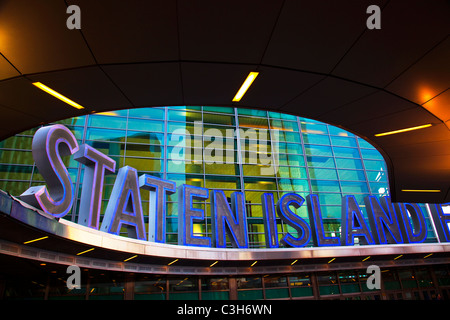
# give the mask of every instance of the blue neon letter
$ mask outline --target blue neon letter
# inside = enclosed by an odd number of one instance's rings
[[[231,195],[231,209],[223,191],[219,190],[213,190],[211,193],[211,216],[212,232],[213,246],[220,248],[226,248],[226,234],[228,234],[233,247],[238,248],[248,248],[248,238],[246,217],[245,202],[244,194],[241,192],[233,192]]]
[[[192,186],[184,184],[178,187],[178,205],[179,209],[178,216],[178,244],[183,245],[194,246],[211,247],[211,238],[207,237],[193,235],[193,226],[195,221],[203,221],[205,218],[203,209],[197,209],[193,208],[193,199],[199,199],[203,200],[208,198],[208,189],[205,188]]]
[[[302,247],[308,244],[310,240],[311,236],[311,230],[308,224],[299,216],[292,212],[289,206],[292,205],[296,210],[303,204],[305,200],[299,195],[294,193],[288,193],[283,196],[277,203],[277,212],[279,216],[284,222],[297,231],[298,237],[294,237],[289,233],[286,234],[281,241],[284,245],[294,247]]]

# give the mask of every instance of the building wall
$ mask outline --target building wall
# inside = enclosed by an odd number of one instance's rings
[[[308,119],[279,113],[257,110],[197,106],[189,107],[145,108],[116,111],[67,119],[59,122],[70,128],[80,144],[87,143],[117,161],[116,169],[128,164],[137,169],[139,174],[146,173],[174,181],[179,185],[184,183],[214,189],[224,190],[227,196],[236,191],[245,192],[250,248],[265,247],[264,230],[260,197],[263,192],[273,192],[275,202],[285,193],[294,192],[304,197],[312,192],[319,195],[327,235],[340,235],[341,196],[354,194],[364,213],[364,197],[368,195],[389,196],[386,166],[380,153],[366,141],[348,132],[334,126]],[[31,152],[32,137],[37,127],[0,142],[0,188],[18,196],[30,186],[45,184],[34,163]],[[84,167],[70,157],[64,159],[75,187],[76,200],[72,211],[65,218],[76,222]],[[169,196],[167,207],[167,243],[177,243],[177,193]],[[115,179],[115,175],[108,175],[105,179],[103,207],[104,213]],[[207,217],[206,225],[196,225],[194,231],[197,235],[211,236],[210,222]],[[148,223],[148,191],[141,191],[145,219]],[[209,218],[210,200],[196,203],[195,207],[204,209]],[[428,242],[435,241],[434,233],[427,217]],[[279,236],[292,229],[279,221]],[[306,206],[302,206],[296,211],[308,222]],[[267,169],[275,162],[279,165],[269,174],[261,169]],[[222,151],[218,148],[211,152],[211,147],[219,145],[224,147]],[[223,140],[214,138],[221,133]],[[421,205],[422,210],[426,213],[425,206]]]

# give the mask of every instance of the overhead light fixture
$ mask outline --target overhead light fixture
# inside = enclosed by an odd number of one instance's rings
[[[369,259],[370,259],[371,256],[369,256],[365,258],[361,261],[363,262]]]
[[[213,263],[208,267],[212,267],[218,263],[220,261],[216,261]]]
[[[251,265],[250,267],[253,267],[255,265],[257,265],[255,264],[259,261],[254,261]]]
[[[96,248],[92,248],[78,253],[75,255],[81,255],[94,250]]]
[[[333,258],[327,262],[328,264],[334,261],[336,258]]]
[[[438,189],[403,189],[400,191],[405,192],[420,192],[437,193],[442,191]]]
[[[176,259],[172,261],[173,262],[168,263],[168,267],[169,266],[177,262],[179,259]]]
[[[44,237],[39,238],[23,242],[23,244],[27,244],[38,241],[43,240],[48,238],[48,236],[44,236]]]
[[[432,253],[429,254],[425,256],[424,255],[424,259],[429,257],[434,254]]]
[[[291,264],[291,266],[298,262],[298,259],[294,260]]]
[[[250,72],[246,79],[240,88],[235,96],[232,101],[235,102],[239,102],[245,94],[246,92],[249,88],[258,75],[260,73],[258,72]]]
[[[398,256],[393,259],[394,260],[396,260],[402,257],[403,255],[402,254]]]
[[[432,126],[432,124],[427,124],[423,125],[407,128],[397,130],[381,133],[376,134],[373,136],[378,137],[385,136],[395,134],[411,131],[427,128]]]
[[[68,104],[75,108],[80,109],[84,109],[84,107],[75,102],[61,94],[52,89],[45,85],[40,82],[34,82],[33,85],[46,92],[51,95]]]
[[[135,256],[132,256],[122,261],[126,262],[131,260],[139,256],[137,255],[133,255]]]

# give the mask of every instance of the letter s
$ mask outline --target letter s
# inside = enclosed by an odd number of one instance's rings
[[[24,201],[31,205],[41,209],[45,212],[59,218],[64,216],[68,213],[72,206],[74,194],[71,180],[68,172],[60,156],[66,156],[71,155],[76,152],[79,148],[76,138],[69,129],[62,125],[50,125],[52,126],[42,127],[35,133],[32,144],[32,151],[33,157],[39,172],[43,177],[48,186],[34,186],[25,191],[20,197]]]

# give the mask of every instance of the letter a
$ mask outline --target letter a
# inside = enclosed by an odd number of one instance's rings
[[[71,274],[68,278],[66,282],[67,287],[69,290],[76,289],[80,289],[81,287],[81,272],[79,267],[75,265],[71,265],[67,267],[66,273]]]
[[[380,268],[375,265],[371,265],[367,268],[366,272],[367,274],[371,273],[371,274],[367,279],[366,284],[368,289],[371,290],[377,289],[381,289],[381,277]]]
[[[368,14],[372,13],[372,15],[367,18],[366,22],[367,28],[371,30],[376,29],[381,29],[381,11],[378,5],[369,5],[371,6],[367,7],[366,13]]]
[[[66,13],[68,14],[72,13],[72,15],[68,17],[66,21],[66,25],[69,30],[77,29],[81,29],[81,11],[79,6],[75,5],[71,5],[67,7]]]

